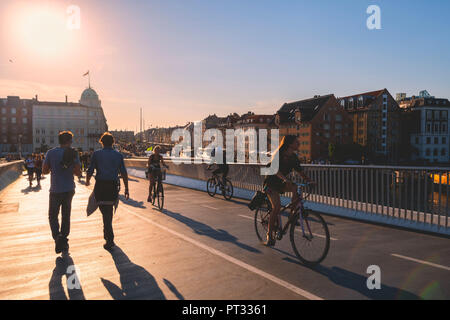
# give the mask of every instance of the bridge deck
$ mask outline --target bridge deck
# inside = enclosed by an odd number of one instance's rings
[[[99,211],[86,218],[85,207],[91,189],[78,182],[73,204],[70,243],[70,257],[62,258],[55,254],[47,218],[49,177],[42,181],[42,189],[28,188],[26,178],[22,177],[0,193],[0,299],[268,299],[362,299],[427,298],[450,299],[450,252],[449,239],[325,216],[333,238],[329,255],[320,267],[309,269],[300,264],[294,256],[288,238],[281,240],[273,250],[258,243],[253,227],[252,214],[242,200],[228,202],[217,196],[213,198],[202,192],[166,185],[166,211],[159,212],[146,202],[147,182],[133,177],[130,186],[131,199],[120,203],[114,222],[117,248],[110,253],[103,249],[102,224]],[[368,290],[366,286],[368,265],[380,265],[382,290]],[[69,265],[75,265],[81,289],[69,289],[65,280],[73,281],[74,277],[66,272]]]

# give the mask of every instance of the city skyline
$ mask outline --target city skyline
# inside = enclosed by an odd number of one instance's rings
[[[75,103],[88,83],[83,74],[90,70],[91,84],[102,99],[109,128],[134,130],[139,122],[139,108],[143,108],[147,126],[171,126],[205,118],[209,114],[225,115],[234,112],[274,113],[283,103],[330,93],[340,96],[386,88],[393,94],[403,92],[412,95],[425,88],[436,97],[449,98],[450,90],[445,77],[450,69],[447,57],[450,47],[446,40],[450,24],[445,15],[447,3],[438,2],[377,1],[381,11],[382,30],[368,30],[366,25],[368,1],[354,1],[309,3],[288,1],[275,4],[264,1],[257,4],[249,2],[210,3],[205,1],[169,2],[77,1],[81,11],[81,26],[79,30],[66,30],[64,25],[68,1],[3,1],[0,5],[1,42],[6,44],[0,54],[0,96],[17,95],[23,98],[32,98],[37,94],[40,100],[64,101],[65,95]]]

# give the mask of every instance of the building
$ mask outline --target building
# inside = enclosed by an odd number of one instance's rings
[[[249,145],[254,144],[256,148],[257,152],[256,158],[257,162],[259,158],[258,154],[261,152],[260,146],[259,135],[259,131],[263,129],[267,130],[267,141],[265,145],[266,151],[270,152],[275,150],[271,150],[271,129],[277,128],[274,121],[275,117],[273,114],[271,115],[249,113],[243,115],[238,119],[233,122],[233,128],[236,130],[242,129],[244,133],[248,130],[255,130],[256,136],[256,141],[252,135],[245,139],[245,160],[249,162],[250,150]],[[235,152],[237,147],[237,143],[235,141]]]
[[[117,143],[121,142],[124,143],[133,143],[135,140],[135,136],[134,131],[129,131],[117,130],[113,130],[115,131],[110,131],[114,138]]]
[[[352,140],[352,121],[350,116],[338,102],[333,94],[323,96],[316,96],[313,98],[290,103],[285,103],[278,111],[275,116],[275,123],[279,129],[280,139],[286,135],[296,135],[300,139],[299,156],[306,162],[330,159],[330,149],[337,146],[351,144]]]
[[[441,98],[439,99],[429,95],[425,89],[418,94],[420,96],[404,97],[398,102],[400,107],[403,111],[403,116],[405,124],[406,133],[405,142],[412,146],[411,160],[416,161],[424,161],[434,163],[450,163],[450,135],[448,126],[450,121],[450,100]]]
[[[78,103],[72,103],[67,101],[67,95],[65,102],[49,102],[34,100],[32,113],[33,147],[33,151],[45,151],[46,149],[58,146],[58,133],[69,129],[74,135],[72,147],[85,151],[96,149],[100,148],[99,140],[100,136],[108,129],[105,116],[102,109],[101,102],[96,92],[90,87],[84,90]]]
[[[399,156],[399,149],[401,141],[400,114],[400,109],[396,101],[386,89],[375,91],[367,92],[339,98],[340,105],[351,115],[353,122],[353,142],[358,144],[364,147],[367,155],[371,161],[386,162],[394,162],[398,160]]]
[[[29,99],[21,99],[17,96],[8,96],[8,97],[0,100],[0,155],[5,155],[9,153],[14,153],[29,154],[33,152],[32,131],[32,106],[33,100]]]

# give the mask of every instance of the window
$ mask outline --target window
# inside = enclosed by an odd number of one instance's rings
[[[447,137],[442,137],[442,144],[446,144],[447,143],[446,138]]]
[[[441,156],[445,156],[446,154],[446,149],[442,148],[444,149],[441,149]]]
[[[439,144],[438,137],[434,137],[434,144]]]
[[[22,118],[22,122],[23,124],[27,124],[27,120],[29,119],[26,118]]]
[[[7,118],[6,117],[2,117],[2,124],[6,124],[7,122]]]
[[[447,133],[447,125],[446,123],[442,123],[441,126],[441,132],[445,134]]]
[[[441,110],[441,120],[447,120],[448,118],[448,112],[447,110],[443,110],[442,112]]]
[[[328,114],[324,114],[323,119],[325,121],[329,121],[330,119],[329,115]]]
[[[426,120],[432,120],[432,111],[431,110],[427,110],[426,113]]]
[[[22,108],[22,115],[27,115],[27,111],[29,111],[25,108]]]
[[[16,114],[16,108],[11,108],[11,114]]]
[[[431,153],[429,148],[427,148],[426,151],[426,156],[430,156]]]
[[[1,108],[1,114],[6,114],[6,108]]]
[[[426,139],[426,144],[431,144],[431,139],[432,138],[428,137]]]
[[[415,144],[419,144],[419,137],[415,137]]]
[[[436,156],[438,156],[438,150],[436,147],[433,151],[433,155]]]
[[[427,133],[431,133],[431,123],[427,123],[426,126],[426,131]]]
[[[440,111],[439,110],[435,110],[434,113],[434,120],[439,120],[440,116]]]
[[[337,114],[335,118],[335,121],[338,122],[342,121],[342,115],[338,114]]]
[[[13,124],[17,124],[15,123],[17,122],[15,117],[12,117],[11,119],[11,123]]]
[[[436,133],[439,133],[439,123],[437,122],[435,123],[434,124],[434,131],[432,132]]]
[[[40,143],[40,141],[39,137],[36,137],[36,141],[35,139],[36,143]]]

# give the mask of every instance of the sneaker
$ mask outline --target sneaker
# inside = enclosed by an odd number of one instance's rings
[[[152,198],[150,194],[147,199],[147,202],[152,202]]]
[[[271,237],[268,233],[267,235],[267,239],[263,244],[266,246],[270,247],[274,246],[276,242],[275,238]]]
[[[107,241],[103,246],[105,250],[109,250],[108,251],[114,248],[115,247],[115,243],[112,241]]]

